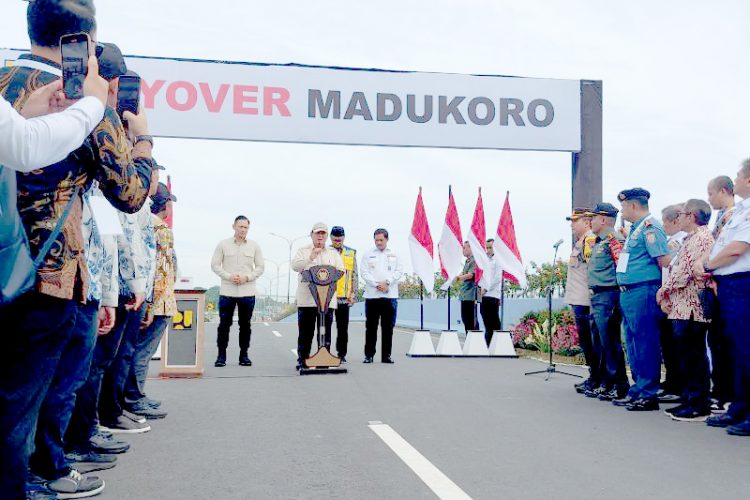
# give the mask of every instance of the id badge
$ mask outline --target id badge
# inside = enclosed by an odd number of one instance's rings
[[[629,253],[624,252],[620,254],[616,270],[617,273],[626,273],[627,271],[628,264],[629,258]]]

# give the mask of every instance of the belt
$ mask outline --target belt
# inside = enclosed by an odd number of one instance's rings
[[[620,287],[616,285],[613,285],[609,286],[595,286],[589,287],[593,294],[611,291],[619,291]]]
[[[652,280],[648,281],[630,284],[619,285],[620,292],[624,292],[638,288],[654,285],[661,285],[661,280]]]
[[[730,281],[736,279],[745,279],[750,278],[750,272],[739,272],[737,273],[722,275],[713,274],[712,277],[715,281],[719,282],[724,281]]]

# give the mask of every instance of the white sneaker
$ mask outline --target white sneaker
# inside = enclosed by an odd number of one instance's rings
[[[68,475],[49,482],[45,486],[57,494],[57,498],[62,499],[68,499],[85,498],[97,495],[103,491],[105,487],[104,481],[98,477],[94,476],[85,477],[72,468]]]
[[[135,414],[127,410],[123,410],[123,416],[137,423],[142,423],[140,424],[146,423],[146,418],[142,416],[138,415]]]
[[[117,420],[117,422],[105,426],[101,424],[99,426],[101,430],[115,434],[135,434],[148,432],[152,428],[147,424],[139,423],[121,415]]]

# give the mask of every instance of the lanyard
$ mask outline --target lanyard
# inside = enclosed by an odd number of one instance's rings
[[[651,219],[653,217],[649,214],[639,223],[637,227],[632,230],[628,235],[623,246],[624,250],[627,250],[630,239],[632,235],[639,231],[641,227],[645,224],[646,221]]]

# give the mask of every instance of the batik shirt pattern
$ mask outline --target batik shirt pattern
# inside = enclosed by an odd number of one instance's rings
[[[131,158],[131,147],[120,119],[114,110],[107,108],[103,119],[80,147],[61,162],[27,173],[17,173],[18,210],[28,237],[31,253],[34,258],[48,239],[61,217],[69,200],[75,197],[61,231],[39,268],[37,274],[37,288],[40,293],[63,299],[74,299],[84,302],[89,292],[89,272],[87,268],[82,227],[82,196],[96,179],[104,195],[118,210],[130,213],[139,210],[147,197],[153,161],[146,158]],[[59,65],[36,56],[22,55],[13,67],[0,68],[0,93],[17,111],[21,109],[33,91],[58,79]],[[46,71],[24,66],[25,60],[32,60],[50,70]]]

